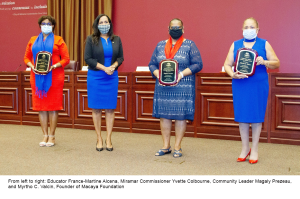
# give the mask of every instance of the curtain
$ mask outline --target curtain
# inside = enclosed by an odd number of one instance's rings
[[[84,61],[84,55],[85,41],[88,35],[92,34],[92,25],[96,17],[100,14],[107,14],[111,19],[112,11],[112,0],[48,0],[48,14],[54,17],[57,23],[55,29],[54,34],[62,37],[67,44],[70,56],[70,60],[74,60],[79,62],[80,67],[87,64]]]

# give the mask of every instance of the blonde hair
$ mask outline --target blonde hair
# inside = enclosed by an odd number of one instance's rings
[[[259,28],[259,26],[258,22],[255,18],[251,17],[248,18],[245,20],[244,19],[243,27],[246,20],[248,20],[249,19],[253,20],[256,24],[257,28]]]

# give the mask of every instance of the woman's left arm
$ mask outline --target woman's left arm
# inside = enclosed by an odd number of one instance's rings
[[[269,68],[274,69],[275,69],[279,68],[280,64],[280,62],[271,45],[270,45],[268,41],[266,41],[266,48],[267,60],[269,61],[264,61],[264,65]]]
[[[50,67],[52,68],[52,69],[60,67],[65,67],[68,63],[69,65],[70,60],[67,46],[63,39],[61,37],[58,41],[59,54],[61,58],[61,60]]]
[[[112,65],[112,67],[113,65],[115,69],[113,70],[117,70],[120,65],[121,65],[124,60],[123,54],[123,50],[122,43],[120,37],[119,38],[119,49],[117,59]]]
[[[196,73],[202,70],[203,66],[202,58],[201,57],[200,52],[197,47],[195,43],[193,41],[191,44],[191,48],[189,54],[190,59],[190,63],[189,67],[182,71],[182,76],[180,73],[179,77],[181,80],[183,74],[184,77],[185,76],[191,75]]]
[[[272,69],[276,69],[279,68],[280,64],[280,62],[274,51],[272,47],[269,43],[270,42],[266,41],[265,50],[266,48],[266,54],[267,60],[263,60],[263,58],[262,57],[258,57],[257,60],[257,64],[260,65],[264,65],[268,68]]]

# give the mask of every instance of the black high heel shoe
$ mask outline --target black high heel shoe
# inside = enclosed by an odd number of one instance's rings
[[[109,151],[113,151],[113,147],[111,148],[106,147],[106,150]],[[105,139],[105,143],[106,145],[106,141]]]
[[[99,142],[96,142],[96,150],[99,151],[99,152],[103,150],[103,147],[99,148],[97,148],[97,143]]]

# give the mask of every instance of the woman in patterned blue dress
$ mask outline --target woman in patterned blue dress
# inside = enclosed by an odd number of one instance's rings
[[[225,69],[228,75],[232,76],[232,89],[235,121],[239,123],[239,127],[242,143],[242,151],[237,161],[240,162],[246,161],[246,159],[250,154],[249,163],[253,164],[258,162],[258,146],[262,125],[264,121],[267,104],[268,94],[269,90],[267,68],[275,69],[280,66],[280,62],[268,41],[257,37],[259,29],[258,22],[252,17],[245,20],[243,26],[243,33],[244,39],[236,41],[232,44],[224,64]],[[258,55],[256,60],[257,64],[255,72],[253,76],[249,76],[235,72],[233,72],[231,66],[233,65],[238,49],[244,47],[251,48],[257,51]],[[249,128],[250,122],[252,129],[252,148],[249,147]]]
[[[183,24],[181,20],[176,18],[170,21],[169,28],[169,33],[171,37],[167,40],[159,42],[152,56],[149,64],[149,68],[153,77],[156,78],[156,82],[153,103],[153,117],[160,118],[160,123],[163,142],[163,147],[154,155],[159,156],[171,153],[170,139],[171,135],[172,120],[175,120],[175,150],[173,157],[177,158],[182,156],[181,142],[186,129],[186,120],[194,120],[195,104],[195,74],[201,70],[203,65],[200,53],[197,47],[193,41],[183,38]],[[160,85],[158,80],[159,74],[159,70],[158,70],[160,61],[165,59],[167,54],[167,58],[174,58],[179,64],[179,71],[177,84],[174,86],[166,86]],[[173,53],[171,57],[168,57],[171,53]]]
[[[117,70],[124,60],[123,55],[123,50],[121,41],[119,37],[113,34],[113,26],[110,19],[107,15],[101,14],[95,20],[93,24],[93,34],[89,36],[86,41],[84,58],[89,67],[87,78],[88,108],[92,108],[92,115],[97,137],[96,151],[103,151],[103,146],[101,134],[101,123],[102,109],[105,109],[106,129],[107,129],[106,146],[106,151],[113,151],[111,138],[114,120],[114,108],[115,110],[117,105],[118,83],[118,72]]]

